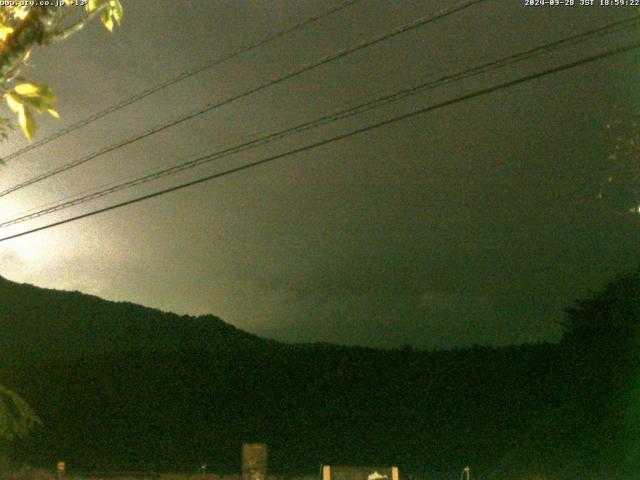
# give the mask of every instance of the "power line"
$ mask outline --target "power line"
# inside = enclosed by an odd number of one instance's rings
[[[413,117],[424,114],[477,97],[502,90],[523,83],[549,75],[574,68],[640,48],[640,42],[610,50],[559,66],[548,69],[466,94],[426,107],[403,114],[320,141],[249,163],[191,181],[92,211],[15,234],[0,238],[0,242],[6,241],[89,217],[163,195],[249,169],[329,144]]]
[[[318,14],[313,15],[293,25],[266,36],[256,42],[242,46],[232,52],[222,55],[211,62],[199,66],[153,86],[87,117],[54,133],[49,136],[28,145],[2,158],[5,163],[96,121],[114,112],[124,108],[168,87],[206,71],[246,53],[259,48],[299,29],[329,16],[355,4],[362,0],[349,0],[338,5],[332,7]]]
[[[365,102],[350,108],[341,110],[252,140],[169,167],[119,183],[113,183],[100,190],[68,200],[64,200],[44,208],[36,209],[9,220],[0,223],[0,227],[7,227],[79,205],[105,196],[187,170],[218,159],[264,145],[291,135],[324,125],[392,103],[402,99],[443,85],[470,78],[533,58],[544,53],[548,53],[616,32],[624,28],[640,25],[640,18],[636,16],[561,39],[453,74],[445,76]]]
[[[424,16],[410,23],[378,36],[341,50],[337,53],[324,57],[318,61],[303,66],[288,73],[220,101],[209,104],[204,107],[185,114],[171,121],[152,128],[142,133],[97,151],[79,159],[56,168],[11,187],[0,192],[1,197],[79,166],[103,155],[138,141],[215,109],[223,106],[295,77],[304,73],[391,38],[456,13],[486,0],[468,0],[458,3],[454,6],[439,11],[434,14]]]

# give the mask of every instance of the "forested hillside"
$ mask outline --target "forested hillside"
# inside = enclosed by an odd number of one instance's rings
[[[607,291],[579,304],[569,313],[565,340],[559,344],[522,345],[504,348],[472,348],[452,351],[380,350],[322,345],[287,345],[262,340],[237,330],[214,317],[181,317],[129,304],[113,303],[73,292],[54,292],[2,280],[0,294],[3,356],[0,382],[23,394],[42,419],[44,426],[16,450],[18,459],[43,466],[63,457],[69,465],[84,469],[190,469],[204,461],[215,471],[237,471],[242,441],[265,441],[270,447],[270,470],[285,473],[315,473],[320,463],[368,464],[398,464],[406,474],[427,478],[449,478],[470,464],[481,478],[508,478],[537,472],[559,478],[583,478],[586,471],[606,477],[635,469],[637,454],[634,435],[637,393],[634,374],[640,371],[634,343],[625,341],[633,336],[633,321],[614,327],[619,336],[604,334],[602,325],[593,319],[628,318],[637,306],[637,273],[610,285]]]

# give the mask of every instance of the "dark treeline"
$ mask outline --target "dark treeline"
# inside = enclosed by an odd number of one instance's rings
[[[230,472],[239,470],[241,442],[262,441],[269,444],[271,471],[283,473],[316,473],[320,464],[399,464],[404,474],[424,478],[458,478],[463,467],[468,465],[483,479],[529,478],[534,475],[563,479],[638,477],[640,364],[637,353],[637,327],[640,317],[640,271],[618,277],[604,291],[578,303],[568,311],[562,343],[492,348],[478,347],[449,351],[381,350],[320,345],[291,346],[263,340],[232,328],[215,317],[181,317],[129,304],[109,302],[78,293],[56,292],[0,280],[1,383],[10,386],[29,401],[44,423],[15,453],[19,460],[36,465],[52,465],[56,459],[65,459],[71,469],[122,470],[128,469],[193,470],[203,462],[213,471]]]

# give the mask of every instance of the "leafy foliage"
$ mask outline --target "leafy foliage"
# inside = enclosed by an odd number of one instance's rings
[[[591,456],[605,455],[611,464],[618,465],[621,470],[635,478],[640,470],[640,365],[640,268],[617,276],[602,291],[591,294],[588,298],[577,301],[573,307],[567,309],[567,321],[564,325],[563,344],[573,350],[581,361],[582,366],[579,376],[586,401],[583,409],[594,416],[592,422],[596,436],[604,440],[597,448],[592,449]],[[600,422],[595,421],[596,415],[600,417]]]
[[[27,83],[20,83],[14,87],[11,91],[5,92],[4,97],[10,109],[18,115],[19,124],[26,137],[30,140],[34,137],[36,127],[34,118],[32,112],[34,110],[39,113],[46,111],[55,118],[59,118],[58,114],[52,107],[56,99],[48,86],[43,84]]]
[[[21,398],[18,394],[0,384],[0,440],[8,441],[10,442],[24,437],[31,431],[33,427],[41,422],[29,406],[25,400]]]
[[[95,16],[99,16],[100,20],[109,31],[113,31],[115,25],[120,25],[123,15],[123,8],[119,0],[88,0],[83,11],[70,2],[62,6],[20,6],[18,1],[15,6],[5,6],[0,9],[0,91],[9,108],[17,115],[19,124],[24,134],[31,141],[37,129],[34,114],[46,111],[58,119],[58,113],[52,108],[56,100],[51,90],[46,84],[26,82],[19,75],[26,62],[33,47],[37,44],[42,45],[61,40],[78,31]],[[0,139],[6,138],[6,129],[0,129]],[[16,85],[12,84],[17,81],[23,82]],[[3,123],[7,120],[1,119]]]
[[[593,294],[588,298],[577,301],[574,306],[567,309],[567,320],[563,325],[565,329],[563,337],[564,341],[572,343],[581,343],[595,346],[603,344],[615,348],[629,347],[637,342],[638,334],[640,327],[640,268],[634,271],[620,275],[606,286],[605,290]]]
[[[467,465],[485,480],[518,480],[535,478],[590,479],[637,478],[635,474],[622,475],[623,455],[631,457],[626,473],[640,471],[633,462],[638,453],[638,390],[635,385],[640,359],[590,353],[588,338],[607,344],[576,324],[576,332],[585,332],[578,343],[527,345],[498,348],[478,347],[433,353],[416,349],[380,350],[323,345],[285,345],[256,338],[235,329],[214,317],[182,317],[126,303],[110,302],[75,292],[52,291],[0,280],[0,366],[0,380],[34,399],[45,425],[21,453],[26,458],[55,460],[53,451],[74,465],[92,468],[148,469],[150,461],[161,470],[190,469],[204,461],[215,471],[236,471],[241,441],[264,440],[270,447],[270,471],[285,473],[317,472],[318,462],[357,464],[399,464],[407,479],[460,478],[460,470]],[[594,295],[597,311],[612,312],[613,325],[627,325],[619,315],[633,307],[633,282],[615,281],[621,287]],[[579,302],[581,308],[592,311],[588,303]]]
[[[101,21],[109,31],[113,31],[114,26],[115,24],[120,25],[123,14],[123,8],[119,0],[109,0],[106,2],[98,0],[89,0],[86,6],[86,10],[89,12],[93,12],[99,10],[101,11],[100,16]]]

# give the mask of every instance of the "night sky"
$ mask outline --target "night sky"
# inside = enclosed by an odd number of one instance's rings
[[[558,340],[563,309],[619,272],[638,265],[640,217],[626,214],[614,199],[596,199],[600,183],[608,175],[606,123],[639,110],[639,53],[634,51],[477,98],[208,183],[0,244],[0,276],[45,287],[81,291],[114,300],[124,300],[183,314],[213,314],[238,327],[263,336],[290,342],[323,341],[384,347],[412,345],[431,349]],[[524,7],[523,0],[489,1],[371,47],[103,156],[80,167],[0,199],[0,214],[3,218],[220,149],[431,78],[436,78],[637,14],[637,9],[614,7]],[[37,140],[134,94],[330,7],[329,1],[274,0],[230,1],[124,0],[124,25],[112,35],[97,22],[63,43],[35,50],[24,73],[29,80],[47,82],[58,96],[61,121],[40,117]],[[234,94],[455,2],[364,0],[317,23],[164,90],[0,167],[0,190],[210,103]],[[460,82],[171,177],[4,230],[3,234],[15,233],[310,143],[389,117],[640,39],[638,29],[595,40],[493,73]],[[0,148],[5,156],[28,143],[17,131]]]

